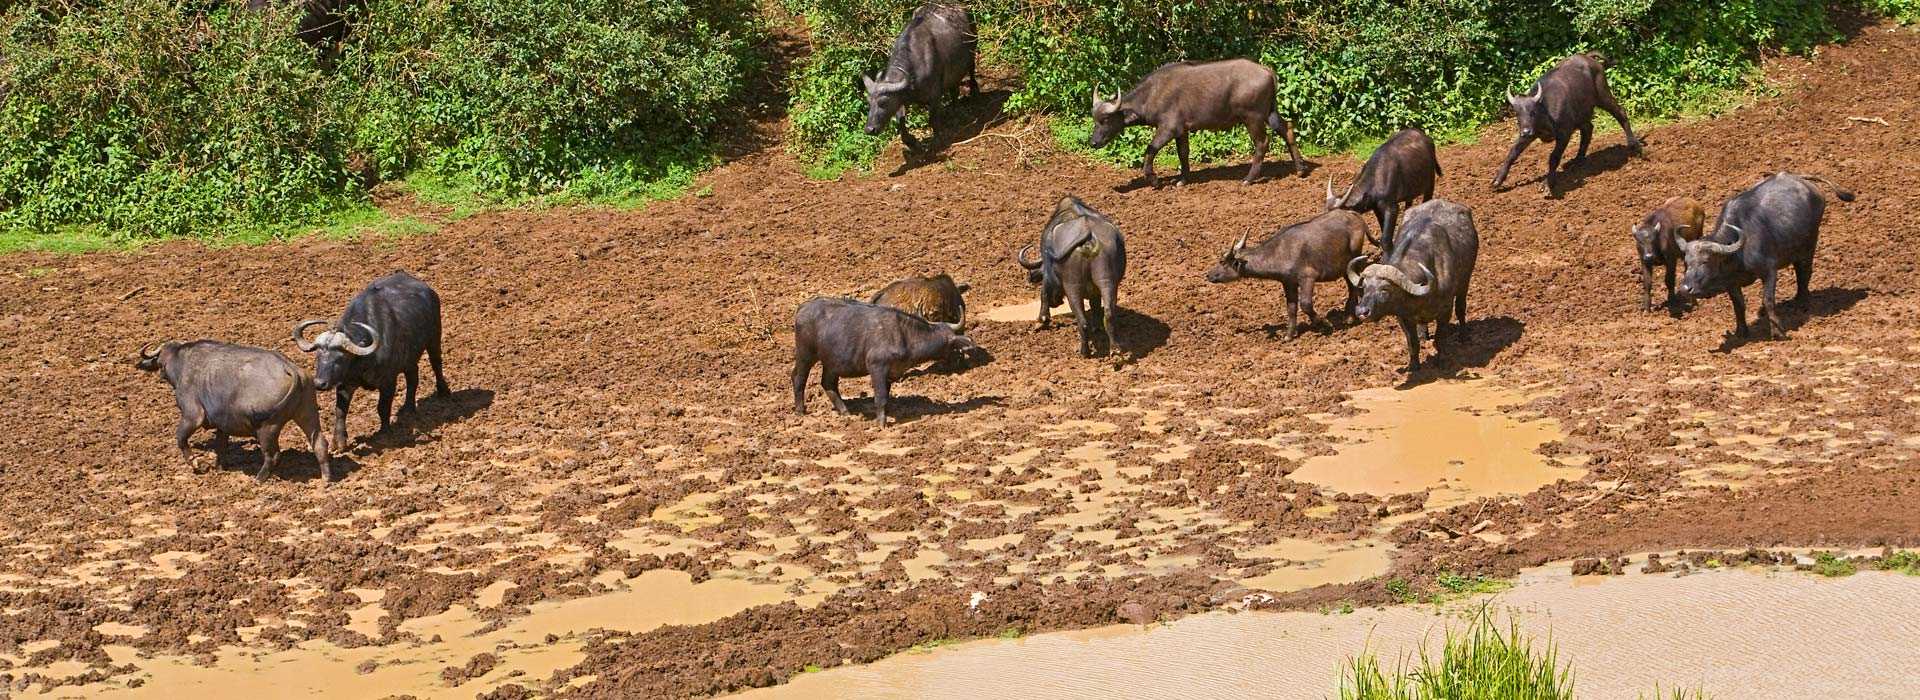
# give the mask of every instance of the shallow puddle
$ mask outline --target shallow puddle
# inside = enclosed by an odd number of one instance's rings
[[[1703,689],[1710,697],[1905,698],[1920,667],[1920,619],[1893,613],[1920,605],[1920,578],[1874,571],[1836,580],[1789,572],[1711,571],[1678,578],[1653,574],[1574,579],[1561,564],[1523,573],[1512,590],[1490,597],[1499,614],[1517,619],[1539,649],[1550,636],[1561,663],[1571,663],[1578,698],[1651,698],[1655,686]],[[744,694],[756,698],[901,698],[1330,697],[1337,691],[1339,666],[1350,656],[1370,649],[1390,671],[1396,660],[1464,625],[1459,615],[1475,606],[1469,601],[1439,616],[1431,606],[1362,610],[1351,614],[1291,613],[1209,613],[1158,626],[1121,625],[1012,640],[989,640],[894,656],[876,663],[796,676],[788,684]]]
[[[1287,539],[1276,543],[1236,553],[1242,558],[1272,558],[1282,560],[1280,567],[1265,574],[1239,580],[1240,584],[1252,589],[1281,593],[1331,584],[1356,582],[1386,574],[1391,564],[1391,549],[1387,545],[1370,542],[1331,545],[1302,539]]]
[[[1379,388],[1354,392],[1349,402],[1361,411],[1356,416],[1333,418],[1331,434],[1345,441],[1334,455],[1309,458],[1288,478],[1316,484],[1334,491],[1384,496],[1433,489],[1427,507],[1444,508],[1486,495],[1527,493],[1561,479],[1579,479],[1586,471],[1555,465],[1534,452],[1540,445],[1564,437],[1553,419],[1519,421],[1500,412],[1499,406],[1524,403],[1526,397],[1481,381],[1442,381],[1409,389]]]
[[[103,683],[56,688],[44,698],[192,698],[383,697],[402,692],[423,698],[469,698],[510,681],[537,684],[558,669],[570,667],[584,659],[585,633],[595,628],[634,634],[670,624],[686,625],[710,622],[755,606],[795,599],[782,584],[762,584],[718,577],[695,585],[684,572],[660,569],[627,580],[614,571],[605,582],[619,590],[611,594],[531,605],[529,615],[511,620],[502,629],[479,632],[488,625],[461,604],[439,615],[409,620],[400,627],[429,642],[344,649],[321,641],[305,642],[288,651],[268,651],[223,647],[214,666],[197,666],[191,658],[172,656],[141,658],[133,647],[104,646],[116,664],[133,663],[138,672]],[[441,677],[442,668],[464,665],[481,652],[495,655],[499,661],[484,675],[450,687]],[[814,604],[824,593],[797,598],[803,604]],[[128,679],[140,679],[139,688],[124,687]],[[113,630],[124,634],[130,626]],[[86,670],[76,663],[75,673]]]
[[[1032,322],[1038,319],[1040,302],[1037,299],[1023,303],[1011,304],[993,307],[978,316],[982,319],[994,322],[1009,323]],[[1056,316],[1064,315],[1069,313],[1067,306],[1063,304],[1050,310],[1050,316]]]

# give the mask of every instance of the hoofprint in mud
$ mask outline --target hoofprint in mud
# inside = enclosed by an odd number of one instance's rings
[[[1755,544],[1914,546],[1920,448],[1911,259],[1887,254],[1889,234],[1911,226],[1899,203],[1920,175],[1909,130],[1848,121],[1852,115],[1898,119],[1920,101],[1920,84],[1858,80],[1920,62],[1920,35],[1875,26],[1810,62],[1776,60],[1783,95],[1717,119],[1658,127],[1646,158],[1614,171],[1592,163],[1567,170],[1561,201],[1485,188],[1504,144],[1447,147],[1437,195],[1470,207],[1484,236],[1465,335],[1442,340],[1409,383],[1399,331],[1374,324],[1278,341],[1263,331],[1283,309],[1270,285],[1208,285],[1202,274],[1226,241],[1322,211],[1325,183],[1282,178],[1250,187],[1215,180],[1149,193],[1114,193],[1121,172],[1066,154],[1039,154],[1017,169],[1015,147],[992,137],[952,148],[952,165],[816,185],[776,149],[741,158],[709,176],[714,196],[653,204],[642,214],[609,210],[501,211],[466,218],[430,235],[352,243],[313,239],[243,250],[167,242],[124,255],[0,258],[0,489],[10,547],[0,551],[1,620],[13,682],[70,696],[187,694],[170,668],[217,674],[316,648],[351,663],[340,675],[419,695],[471,696],[516,685],[552,695],[655,697],[718,694],[940,640],[1173,618],[1246,601],[1254,585],[1318,567],[1388,573],[1272,595],[1271,608],[1390,603],[1389,579],[1425,587],[1442,571],[1500,575],[1548,561],[1616,552]],[[457,317],[444,340],[464,389],[336,456],[334,486],[248,478],[260,461],[247,445],[220,450],[212,472],[192,475],[172,450],[173,397],[122,360],[143,338],[207,336],[264,348],[284,345],[288,321],[338,307],[366,283],[311,271],[403,269],[430,280]],[[1130,247],[1123,313],[1116,320],[1129,364],[1079,362],[1066,333],[1032,334],[1024,324],[982,323],[968,335],[992,353],[963,373],[914,373],[897,413],[918,418],[888,430],[821,412],[791,415],[789,313],[812,295],[869,293],[913,267],[969,281],[971,299],[1001,303],[1035,296],[1006,254],[1034,240],[1037,214],[1069,191],[1126,224]],[[1725,310],[1711,299],[1677,318],[1643,312],[1629,229],[1668,196],[1689,195],[1713,210],[1765,172],[1816,172],[1861,192],[1861,203],[1827,210],[1807,301],[1778,307],[1790,342],[1731,342]],[[1451,390],[1475,377],[1515,396],[1474,414],[1553,423],[1563,435],[1536,448],[1556,476],[1522,494],[1349,493],[1291,476],[1365,447],[1375,391]],[[678,602],[734,601],[690,614],[613,622],[594,602],[671,587]],[[1352,182],[1360,163],[1331,157],[1323,166],[1337,182]]]

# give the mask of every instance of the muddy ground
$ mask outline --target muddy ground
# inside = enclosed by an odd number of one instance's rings
[[[805,668],[866,661],[933,640],[1165,619],[1224,606],[1304,607],[1389,602],[1389,579],[1420,585],[1442,571],[1501,575],[1552,560],[1681,547],[1914,545],[1920,536],[1916,366],[1920,368],[1920,258],[1912,250],[1920,33],[1870,26],[1815,58],[1769,64],[1779,94],[1717,119],[1645,128],[1646,157],[1629,157],[1616,132],[1601,134],[1561,200],[1545,200],[1537,181],[1547,148],[1523,157],[1510,191],[1487,189],[1511,127],[1491,127],[1479,144],[1443,148],[1439,195],[1471,206],[1483,237],[1466,339],[1443,343],[1430,368],[1408,378],[1398,329],[1387,323],[1275,338],[1284,307],[1276,284],[1207,285],[1201,275],[1228,243],[1317,213],[1326,175],[1344,183],[1360,165],[1347,157],[1319,157],[1310,176],[1238,185],[1245,164],[1220,164],[1179,188],[1135,189],[1128,173],[1053,151],[1045,127],[1003,122],[913,168],[890,151],[876,176],[809,182],[777,147],[746,155],[707,176],[695,195],[638,211],[489,212],[418,237],[209,250],[183,241],[121,254],[0,258],[0,524],[0,658],[9,686],[80,694],[156,692],[179,679],[317,656],[384,693],[442,696],[699,696],[779,682]],[[370,395],[357,400],[337,483],[321,489],[311,457],[292,449],[270,482],[249,479],[259,454],[246,439],[218,449],[202,433],[198,474],[170,450],[175,411],[167,387],[127,363],[143,340],[208,337],[284,349],[292,321],[336,312],[366,280],[397,267],[426,278],[444,297],[451,399],[431,399],[389,434],[374,436]],[[814,294],[867,294],[903,274],[945,271],[970,284],[974,314],[1035,298],[1007,254],[1036,236],[1053,200],[1072,192],[1112,215],[1130,238],[1117,361],[1078,358],[1072,329],[980,321],[970,335],[991,354],[965,373],[916,375],[897,385],[894,427],[833,415],[814,386],[807,417],[792,415],[788,384],[791,309]],[[1628,227],[1664,197],[1688,194],[1712,206],[1778,169],[1820,173],[1859,191],[1859,201],[1829,207],[1810,298],[1782,306],[1790,340],[1738,342],[1724,296],[1677,315],[1642,312]],[[1440,498],[1338,492],[1288,475],[1355,442],[1339,424],[1364,412],[1350,393],[1398,387],[1414,392],[1464,383],[1500,391],[1511,418],[1554,426],[1535,466],[1575,475],[1522,494]],[[1384,552],[1356,581],[1259,595],[1246,584],[1286,569],[1300,550]],[[666,599],[687,603],[622,626],[597,622]],[[1321,309],[1337,308],[1343,292],[1322,285]]]

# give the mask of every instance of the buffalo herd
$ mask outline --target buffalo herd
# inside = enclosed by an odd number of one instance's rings
[[[1309,326],[1323,323],[1312,302],[1315,283],[1346,281],[1345,317],[1363,323],[1393,316],[1404,332],[1410,373],[1420,369],[1422,341],[1466,331],[1468,295],[1481,242],[1471,209],[1433,195],[1442,172],[1433,140],[1417,127],[1397,132],[1373,152],[1354,181],[1339,195],[1328,179],[1324,211],[1251,244],[1243,234],[1204,275],[1212,284],[1261,278],[1282,283],[1289,337],[1299,334],[1298,314],[1304,310]],[[336,317],[295,323],[291,341],[316,359],[312,375],[278,352],[205,340],[143,346],[135,365],[171,384],[180,414],[175,444],[191,466],[188,438],[199,429],[258,439],[265,460],[255,476],[264,480],[278,459],[278,432],[290,421],[303,429],[326,484],[330,479],[328,438],[320,426],[316,391],[336,392],[331,450],[345,447],[349,404],[356,389],[376,390],[381,431],[389,428],[400,376],[407,380],[401,415],[414,410],[421,355],[428,356],[440,397],[450,392],[442,370],[440,297],[427,284],[401,270],[373,281]],[[1632,229],[1646,309],[1651,310],[1654,267],[1664,268],[1668,306],[1727,293],[1734,311],[1734,335],[1751,336],[1743,288],[1760,281],[1759,334],[1784,337],[1775,304],[1779,270],[1792,266],[1798,299],[1807,296],[1827,187],[1843,202],[1854,194],[1822,178],[1782,172],[1728,199],[1711,229],[1701,204],[1683,196],[1665,200]],[[792,385],[795,413],[806,413],[806,382],[818,364],[820,385],[838,412],[848,413],[838,379],[865,375],[871,381],[876,419],[885,427],[893,384],[921,364],[958,364],[978,348],[966,334],[965,285],[943,274],[894,281],[868,302],[825,296],[803,302],[795,313]],[[1182,181],[1189,174],[1188,143],[1192,131],[1246,127],[1252,140],[1252,162],[1243,184],[1258,180],[1272,132],[1282,135],[1296,175],[1306,176],[1291,124],[1276,108],[1274,71],[1250,60],[1164,64],[1123,94],[1093,95],[1091,146],[1102,146],[1133,125],[1154,128],[1142,175],[1149,186],[1158,186],[1154,158],[1169,141],[1176,145]],[[1115,330],[1119,287],[1127,269],[1126,241],[1117,223],[1076,196],[1058,199],[1036,240],[1011,255],[1038,289],[1038,326],[1050,326],[1052,309],[1065,303],[1079,331],[1079,354],[1119,356]],[[892,120],[909,150],[921,147],[906,126],[905,109],[918,104],[932,113],[964,83],[977,96],[974,24],[965,9],[928,4],[915,12],[894,44],[884,72],[862,78],[869,107],[865,131],[876,135]],[[1535,140],[1555,142],[1542,180],[1550,198],[1558,194],[1561,156],[1577,131],[1576,163],[1586,156],[1596,107],[1618,120],[1630,150],[1643,149],[1606,82],[1602,58],[1577,54],[1559,62],[1522,95],[1508,94],[1519,135],[1491,183],[1499,190],[1518,156]],[[1369,236],[1365,213],[1371,213],[1381,235]]]

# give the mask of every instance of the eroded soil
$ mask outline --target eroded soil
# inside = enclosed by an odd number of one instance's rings
[[[1874,26],[1811,61],[1778,60],[1769,71],[1782,94],[1715,120],[1648,128],[1644,160],[1603,134],[1562,200],[1543,200],[1537,181],[1489,192],[1508,127],[1444,152],[1440,195],[1471,205],[1483,239],[1465,338],[1443,342],[1429,369],[1407,378],[1399,332],[1388,323],[1274,337],[1285,310],[1276,284],[1207,285],[1201,274],[1236,237],[1313,215],[1325,176],[1348,180],[1360,163],[1324,157],[1310,178],[1237,185],[1242,164],[1221,164],[1182,188],[1131,189],[1127,173],[1044,148],[1045,130],[1005,125],[927,165],[839,182],[808,182],[777,148],[730,163],[707,177],[702,194],[637,212],[573,210],[481,214],[422,237],[213,250],[178,242],[126,254],[0,259],[0,477],[0,671],[11,686],[90,696],[246,692],[238,680],[281,669],[279,689],[430,696],[698,696],[778,683],[808,667],[863,662],[934,640],[1161,620],[1224,607],[1312,608],[1336,601],[1387,603],[1390,577],[1420,585],[1442,571],[1502,575],[1549,561],[1683,547],[1914,545],[1919,538],[1919,262],[1907,242],[1915,217],[1919,34]],[[312,458],[294,449],[266,484],[247,478],[260,457],[247,439],[219,448],[200,436],[201,474],[171,453],[172,397],[126,360],[147,339],[210,337],[286,350],[292,321],[336,312],[368,278],[402,267],[435,285],[445,301],[451,399],[427,399],[391,433],[371,437],[371,397],[357,400],[338,482],[322,490]],[[991,354],[963,373],[920,373],[896,385],[895,427],[832,414],[814,386],[807,417],[790,412],[790,311],[814,294],[866,294],[903,275],[944,271],[969,284],[976,315],[1035,298],[1009,254],[1036,235],[1054,199],[1072,192],[1111,215],[1130,237],[1116,360],[1078,358],[1071,328],[1031,332],[1032,306],[969,333]],[[1859,202],[1829,206],[1811,297],[1783,305],[1789,341],[1735,342],[1724,297],[1679,315],[1641,312],[1629,227],[1653,204],[1682,193],[1713,204],[1781,169],[1823,174],[1860,192]],[[1458,397],[1466,423],[1510,430],[1461,449],[1442,432],[1438,468],[1481,469],[1488,486],[1451,473],[1368,492],[1364,481],[1290,479],[1296,468],[1367,461],[1368,414],[1394,387]],[[1515,172],[1537,178],[1546,156],[1536,147]],[[1326,285],[1321,308],[1337,308],[1341,290]],[[1549,477],[1507,482],[1509,468]]]

